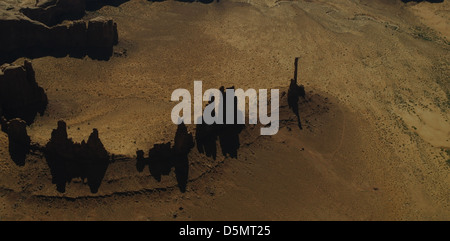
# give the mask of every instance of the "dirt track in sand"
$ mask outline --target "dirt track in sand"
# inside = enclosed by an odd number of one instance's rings
[[[241,136],[241,147],[238,158],[213,161],[202,157],[194,150],[191,154],[191,181],[185,194],[181,194],[174,186],[173,177],[168,177],[158,184],[147,173],[137,174],[133,161],[116,163],[110,166],[98,194],[92,195],[81,183],[70,183],[65,195],[57,194],[44,161],[34,156],[24,167],[16,167],[8,157],[6,136],[1,133],[0,219],[106,219],[169,220],[178,219],[185,220],[262,219],[286,220],[313,219],[377,220],[382,219],[449,219],[450,180],[446,149],[450,149],[450,130],[448,106],[449,78],[448,35],[449,3],[433,4],[425,2],[416,5],[382,1],[264,1],[257,4],[233,1],[208,4],[171,2],[152,3],[142,0],[133,0],[116,7],[106,6],[96,12],[89,13],[86,18],[102,15],[114,18],[118,25],[120,43],[115,48],[116,55],[106,62],[88,59],[43,57],[33,60],[37,81],[46,91],[50,101],[46,115],[40,118],[28,129],[32,140],[45,144],[57,120],[64,119],[70,127],[69,135],[77,141],[87,138],[93,128],[98,128],[104,145],[111,153],[133,156],[138,148],[147,150],[156,143],[172,140],[176,127],[170,123],[171,92],[177,88],[193,89],[193,80],[203,80],[204,89],[225,85],[243,88],[286,88],[292,75],[293,57],[300,56],[300,79],[313,101],[300,107],[306,129],[300,132],[296,127],[293,115],[286,109],[281,112],[282,126],[277,136],[257,138],[250,127]]]

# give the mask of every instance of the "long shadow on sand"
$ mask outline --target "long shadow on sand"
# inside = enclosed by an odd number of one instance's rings
[[[147,165],[151,175],[160,183],[162,175],[169,175],[173,167],[174,168],[179,188],[181,192],[185,192],[188,180],[189,168],[189,160],[188,156],[192,148],[195,146],[192,134],[189,133],[184,123],[181,123],[178,127],[176,132],[173,147],[170,142],[166,143],[156,144],[149,151],[148,157],[144,157],[145,153],[141,150],[137,151],[137,156],[136,167],[137,171],[142,172]],[[203,122],[203,124],[197,124],[196,129],[196,143],[199,153],[203,154],[216,160],[217,154],[217,139],[219,143],[223,156],[233,158],[237,158],[240,145],[239,135],[246,125],[241,124],[231,124],[223,125],[213,124],[209,125]],[[237,98],[234,96],[235,114],[234,112],[235,123],[243,114],[237,110]],[[226,99],[229,98],[223,86],[220,89],[224,97],[222,104],[225,111],[226,109]],[[212,99],[208,105],[214,105],[214,99]],[[227,116],[223,115],[224,124]],[[216,115],[213,111],[212,116]]]
[[[87,183],[92,193],[97,193],[105,174],[110,162],[109,154],[108,154],[99,138],[98,130],[94,129],[87,142],[75,143],[70,139],[68,138],[66,124],[65,122],[59,120],[57,129],[53,130],[50,141],[47,144],[44,149],[44,154],[52,176],[52,182],[57,185],[57,190],[62,193],[65,193],[66,184],[75,178],[87,179]]]
[[[53,26],[61,23],[65,20],[76,20],[80,19],[84,17],[87,11],[95,11],[100,9],[105,6],[109,6],[118,7],[122,4],[130,0],[92,0],[70,1],[58,1],[40,0],[42,1],[37,1],[37,5],[34,7],[27,7],[20,9],[20,12],[25,15],[31,19],[42,23],[48,26]]]
[[[162,175],[169,175],[173,167],[174,168],[179,188],[181,192],[185,192],[188,180],[189,168],[189,163],[188,156],[191,150],[194,146],[193,136],[188,131],[184,123],[183,123],[178,126],[175,136],[173,148],[170,142],[161,144],[155,144],[153,148],[149,150],[149,157],[145,159],[143,150],[137,151],[137,158],[136,167],[139,172],[142,172],[146,166],[148,166],[150,174],[160,183]]]
[[[131,0],[110,0],[106,1],[102,0],[86,0],[86,10],[89,11],[95,11],[100,9],[105,6],[109,6],[118,7],[124,3],[125,3]]]

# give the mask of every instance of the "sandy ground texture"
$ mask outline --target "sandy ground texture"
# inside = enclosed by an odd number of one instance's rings
[[[46,91],[49,101],[48,110],[27,129],[33,141],[45,145],[58,120],[67,121],[69,136],[76,141],[87,139],[93,128],[98,128],[103,144],[109,152],[131,157],[110,165],[98,193],[93,195],[81,180],[74,180],[63,194],[57,192],[44,159],[38,155],[29,155],[25,167],[18,167],[9,159],[7,135],[0,133],[0,220],[450,220],[450,70],[449,39],[450,3],[404,3],[400,1],[374,0],[222,1],[209,4],[166,1],[131,0],[116,6],[105,6],[86,15],[86,19],[101,16],[111,17],[118,24],[119,44],[114,47],[114,56],[107,61],[66,57],[62,58],[44,57],[32,60],[37,81]],[[249,126],[240,134],[241,145],[237,159],[218,156],[217,160],[204,157],[194,149],[190,154],[190,179],[185,194],[179,191],[173,176],[165,177],[159,184],[147,172],[137,173],[134,158],[138,149],[147,150],[157,143],[172,141],[177,127],[170,122],[170,112],[175,103],[170,101],[172,91],[178,88],[193,89],[193,80],[202,80],[204,89],[225,86],[260,89],[280,88],[280,92],[286,92],[292,77],[294,57],[300,57],[299,82],[305,86],[308,101],[301,101],[299,110],[305,128],[299,131],[294,114],[287,107],[286,95],[281,98],[281,128],[276,136],[258,136],[259,126]],[[195,133],[193,124],[189,129]]]

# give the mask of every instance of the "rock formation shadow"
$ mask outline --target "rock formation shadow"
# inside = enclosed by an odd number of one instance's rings
[[[109,6],[118,7],[124,3],[125,3],[131,0],[86,0],[86,10],[89,11],[95,11],[100,9],[105,6]]]
[[[142,150],[137,151],[136,169],[141,173],[147,165],[150,173],[157,181],[161,181],[161,175],[169,175],[172,168],[174,168],[178,185],[181,192],[185,192],[188,180],[189,172],[189,160],[188,156],[191,150],[195,145],[193,135],[189,133],[185,124],[181,123],[178,127],[175,135],[173,148],[170,143],[155,144],[153,148],[149,150],[149,154],[146,159]],[[196,129],[196,144],[199,152],[209,157],[216,159],[217,155],[217,142],[218,138],[223,156],[229,156],[233,158],[237,158],[237,152],[240,147],[239,135],[245,126],[244,124],[237,124],[238,118],[242,118],[243,114],[237,108],[237,98],[234,97],[234,124],[223,125],[213,124],[209,125],[202,121],[201,124],[197,124]],[[226,99],[232,97],[227,95],[224,87],[219,88],[224,96],[222,104],[224,110],[226,110]],[[215,104],[213,98],[208,105]],[[226,113],[223,117],[224,124],[226,119]],[[215,111],[213,111],[212,116],[215,116]],[[228,89],[235,89],[233,87]]]
[[[97,193],[109,165],[109,155],[99,138],[99,134],[97,129],[93,129],[92,133],[89,137],[87,142],[84,146],[82,141],[82,153],[84,154],[87,164],[87,178],[88,184],[92,193]]]
[[[160,183],[162,175],[169,175],[173,167],[174,168],[178,185],[181,192],[185,192],[188,180],[189,170],[189,161],[188,156],[191,150],[194,146],[193,134],[189,133],[184,123],[181,123],[178,127],[175,136],[174,146],[172,148],[170,142],[161,144],[155,144],[153,148],[149,150],[149,155],[146,159],[142,150],[137,151],[137,158],[136,167],[139,172],[141,172],[148,166],[150,174]]]
[[[147,165],[149,170],[149,171],[152,176],[159,182],[161,181],[161,175],[169,175],[173,164],[173,155],[170,142],[167,143],[159,144],[155,144],[153,148],[149,150],[149,157],[147,158],[144,157],[144,152],[141,150],[137,151],[137,158],[136,167],[139,172],[142,172]]]
[[[161,175],[169,175],[173,164],[171,147],[171,143],[169,142],[167,143],[154,145],[154,148],[149,151],[149,170],[152,176],[154,176],[156,180],[161,181]]]
[[[219,89],[221,90],[223,97],[223,102],[222,104],[224,112],[223,117],[223,123],[226,123],[227,115],[227,106],[226,106],[228,98],[233,98],[234,108],[234,124],[217,125],[217,129],[218,137],[223,156],[227,156],[228,155],[233,158],[237,158],[238,154],[238,150],[240,147],[240,143],[239,134],[241,133],[245,126],[244,124],[237,124],[238,118],[242,118],[243,113],[239,111],[237,107],[238,105],[237,101],[237,97],[233,96],[229,96],[223,86]],[[226,89],[235,89],[233,87]]]
[[[92,193],[97,193],[105,174],[109,164],[109,155],[99,138],[98,131],[94,129],[87,142],[75,143],[70,139],[68,138],[66,124],[63,120],[58,122],[58,127],[52,131],[51,138],[45,147],[44,154],[52,176],[52,181],[57,187],[57,191],[64,193],[65,191],[66,183],[70,183],[73,178],[80,178],[83,180],[87,179],[87,183]]]
[[[27,133],[26,126],[27,126],[26,122],[20,119],[14,119],[7,122],[5,119],[2,119],[2,129],[8,136],[9,146],[9,150],[10,156],[14,163],[19,166],[24,166],[26,157],[30,152],[31,142],[30,138]]]
[[[217,138],[219,141],[219,145],[221,148],[223,156],[229,156],[236,159],[238,155],[238,150],[240,147],[240,142],[239,135],[246,125],[242,124],[237,124],[237,120],[243,117],[244,113],[238,110],[238,101],[236,96],[233,100],[234,106],[234,124],[225,124],[221,125],[215,124],[206,124],[202,118],[202,124],[197,124],[196,129],[196,140],[197,150],[208,157],[217,158]],[[223,96],[222,107],[224,111],[226,108],[227,99],[232,97],[227,95],[227,92],[223,86],[219,88]],[[222,117],[223,123],[226,123],[227,113],[225,111]],[[214,105],[214,98],[212,98],[208,105]],[[215,118],[215,111],[213,111],[211,116]],[[230,87],[229,89],[234,89],[234,87]]]
[[[299,58],[296,58],[295,60],[294,67],[295,65],[294,77],[295,78],[291,79],[290,84],[288,91],[288,103],[289,107],[294,113],[296,115],[299,129],[303,129],[300,116],[299,114],[298,103],[300,97],[305,98],[305,90],[303,85],[299,85],[297,84],[298,62]]]
[[[3,35],[0,39],[0,63],[12,62],[16,59],[20,57],[36,58],[45,56],[64,57],[68,55],[72,57],[80,57],[88,56],[93,59],[103,60],[107,60],[113,55],[112,46],[117,44],[118,40],[117,28],[116,24],[112,20],[99,17],[86,21],[81,19],[90,7],[109,5],[117,6],[128,0],[36,0],[35,5],[31,2],[25,2],[16,9],[7,9],[3,11],[0,9],[2,17],[0,17],[0,31]]]

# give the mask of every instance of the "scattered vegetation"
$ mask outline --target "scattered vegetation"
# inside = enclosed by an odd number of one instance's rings
[[[447,150],[444,150],[450,158],[450,149],[445,149]]]
[[[428,41],[433,41],[433,40],[435,36],[432,35],[430,31],[427,31],[421,27],[417,26],[412,30],[414,31],[413,34],[414,37],[422,39]],[[431,29],[426,29],[429,30]]]
[[[447,154],[447,158],[448,158],[446,161],[446,162],[450,167],[450,149],[443,149],[443,148],[440,150]],[[441,156],[445,158],[444,155],[440,154],[443,155]]]

